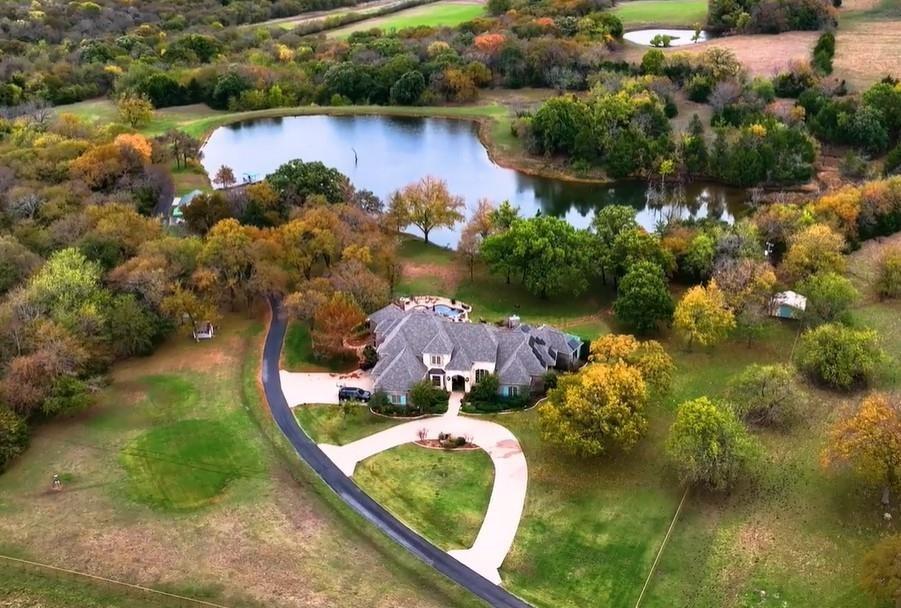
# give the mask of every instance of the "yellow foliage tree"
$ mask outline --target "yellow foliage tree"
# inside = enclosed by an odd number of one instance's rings
[[[842,253],[845,247],[845,239],[837,232],[825,224],[814,224],[796,235],[790,239],[790,246],[783,261],[782,268],[791,279],[798,280],[822,272],[834,272],[840,275],[845,269],[845,260]]]
[[[734,315],[727,304],[725,296],[718,286],[715,280],[711,280],[707,286],[695,286],[688,290],[676,307],[674,314],[674,327],[687,341],[689,350],[695,342],[708,347],[725,339],[730,331],[735,328],[735,320]]]
[[[637,368],[617,361],[613,364],[591,363],[582,368],[578,373],[562,376],[538,410],[542,438],[570,453],[582,455],[601,455],[614,448],[630,450],[644,434],[648,424],[645,409],[648,397],[646,384]]]
[[[654,340],[640,341],[631,335],[623,334],[608,334],[592,342],[590,351],[589,360],[594,363],[604,363],[608,364],[621,363],[632,366],[638,369],[647,385],[656,393],[661,394],[669,391],[675,366],[671,358],[665,351],[660,343]]]
[[[836,422],[829,432],[829,440],[821,458],[824,468],[831,468],[843,464],[849,464],[870,481],[883,484],[884,497],[883,501],[887,502],[889,493],[898,481],[898,472],[901,465],[901,407],[895,398],[883,393],[874,393],[865,398],[855,412]]]
[[[845,187],[831,194],[826,195],[817,200],[813,205],[814,215],[819,219],[829,224],[849,238],[854,238],[857,234],[857,224],[861,208],[861,189],[850,187]]]

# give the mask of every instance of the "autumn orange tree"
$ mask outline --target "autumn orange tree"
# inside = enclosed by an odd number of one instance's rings
[[[621,363],[637,368],[650,389],[657,395],[661,395],[667,392],[671,386],[675,366],[671,358],[665,351],[660,343],[654,340],[639,341],[634,336],[626,334],[607,334],[591,343],[589,358],[589,362],[610,364]]]
[[[883,490],[884,502],[888,501],[890,493],[898,484],[901,461],[901,406],[896,397],[883,393],[875,393],[866,397],[857,409],[835,423],[829,432],[827,445],[822,454],[821,461],[824,468],[833,469],[842,465],[850,465],[868,481],[880,484]]]
[[[344,340],[354,328],[364,321],[365,315],[357,303],[347,294],[340,292],[336,292],[325,302],[317,308],[314,314],[314,321],[311,333],[314,352],[319,356],[324,358],[341,357],[348,355],[348,350],[344,345]]]
[[[437,227],[451,227],[464,219],[462,212],[465,206],[462,197],[453,195],[449,192],[445,181],[431,176],[426,176],[419,181],[408,185],[391,195],[389,213],[391,223],[401,228],[413,225],[422,231],[424,240],[428,244],[430,232]]]

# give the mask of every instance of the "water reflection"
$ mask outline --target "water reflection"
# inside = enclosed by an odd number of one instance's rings
[[[622,181],[607,185],[577,183],[530,176],[493,164],[477,137],[475,125],[469,121],[375,116],[301,116],[250,121],[219,128],[213,132],[204,148],[203,164],[211,176],[223,164],[231,167],[237,176],[263,177],[288,160],[300,158],[306,161],[318,160],[346,174],[358,188],[369,189],[384,199],[395,189],[429,174],[446,179],[451,191],[464,197],[471,209],[482,196],[497,201],[508,199],[520,208],[524,216],[535,216],[538,212],[566,218],[574,226],[587,227],[597,209],[613,203],[632,205],[638,213],[638,222],[651,231],[658,222],[674,217],[695,218],[710,217],[731,221],[745,210],[743,191],[711,184],[695,183],[676,189],[668,187],[661,191],[638,181]],[[454,230],[435,230],[432,236],[436,243],[453,246],[458,240],[460,225]]]

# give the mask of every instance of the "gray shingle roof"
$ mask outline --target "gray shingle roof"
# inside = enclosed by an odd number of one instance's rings
[[[548,326],[532,327],[525,325],[515,329],[484,324],[455,322],[427,310],[402,311],[399,307],[391,305],[370,315],[376,336],[379,361],[372,371],[376,390],[402,392],[426,377],[427,371],[422,358],[424,354],[451,355],[446,369],[452,371],[469,371],[474,363],[481,362],[495,365],[495,372],[502,385],[528,385],[532,378],[539,376],[557,363],[556,356],[551,355],[549,349],[569,355],[581,345],[579,339],[577,345],[570,342],[570,336]]]

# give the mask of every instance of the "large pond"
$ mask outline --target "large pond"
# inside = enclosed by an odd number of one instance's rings
[[[211,176],[223,165],[231,167],[240,181],[245,177],[260,179],[289,160],[320,161],[346,174],[358,189],[368,189],[386,201],[391,192],[426,175],[433,175],[445,179],[451,192],[464,197],[469,208],[473,209],[482,196],[496,202],[507,199],[518,206],[524,216],[533,216],[539,213],[562,217],[578,228],[588,226],[596,210],[609,204],[628,204],[637,210],[639,223],[651,231],[659,221],[675,216],[719,218],[730,222],[745,210],[744,191],[716,185],[698,183],[690,184],[677,196],[667,196],[665,203],[651,193],[644,182],[627,181],[610,184],[587,184],[531,176],[493,164],[478,137],[476,125],[472,121],[374,116],[328,116],[318,115],[248,121],[218,128],[211,135],[203,149],[203,165]],[[430,237],[433,242],[446,246],[455,246],[462,224],[453,229],[434,230]]]

